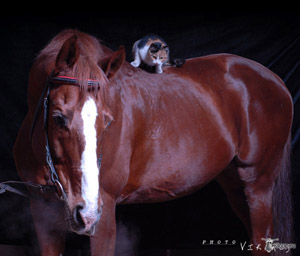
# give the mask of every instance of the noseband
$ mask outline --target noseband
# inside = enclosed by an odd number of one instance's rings
[[[54,166],[51,154],[48,135],[48,122],[49,98],[51,87],[54,85],[67,85],[80,86],[80,82],[78,78],[65,76],[54,76],[51,74],[46,80],[46,84],[40,97],[35,111],[33,120],[30,132],[30,139],[32,142],[32,137],[41,108],[43,105],[44,118],[43,123],[45,135],[45,142],[46,162],[49,169],[51,182],[55,185],[42,185],[29,182],[12,181],[0,182],[0,194],[1,194],[7,191],[32,199],[37,199],[37,196],[34,196],[26,191],[13,187],[8,184],[20,185],[24,185],[29,188],[33,192],[37,191],[42,194],[51,193],[55,192],[60,200],[65,201],[67,197]],[[87,85],[91,88],[98,88],[102,83],[98,80],[87,79]],[[101,155],[98,161],[98,166],[100,169],[101,163]]]

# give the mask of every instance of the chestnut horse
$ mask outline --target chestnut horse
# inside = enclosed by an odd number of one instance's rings
[[[101,44],[96,38],[75,30],[65,30],[57,35],[41,52],[33,65],[29,75],[28,100],[28,112],[20,130],[14,148],[14,154],[17,170],[22,180],[42,185],[55,186],[57,193],[39,193],[39,200],[31,200],[31,209],[42,256],[57,256],[63,253],[66,233],[70,231],[90,236],[91,255],[114,256],[116,233],[115,209],[117,204],[150,203],[160,202],[185,196],[201,188],[211,181],[216,180],[224,190],[234,211],[244,224],[254,245],[263,243],[262,239],[275,238],[282,242],[291,242],[292,225],[289,159],[290,135],[293,112],[293,105],[289,92],[281,80],[271,71],[254,61],[228,54],[218,54],[187,60],[182,68],[165,67],[163,74],[150,73],[130,65],[125,59],[125,51],[123,46],[114,52]],[[265,255],[269,253],[264,250],[254,250],[252,255]]]

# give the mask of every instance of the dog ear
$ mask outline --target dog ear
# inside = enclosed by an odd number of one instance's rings
[[[109,80],[113,78],[118,72],[122,66],[124,64],[126,55],[124,46],[120,46],[118,50],[111,55],[99,61],[98,64],[102,69],[106,75]]]

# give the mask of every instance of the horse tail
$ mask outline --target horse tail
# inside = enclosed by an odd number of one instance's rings
[[[291,158],[290,160],[291,152],[291,136],[290,134],[284,149],[280,168],[278,178],[277,178],[273,192],[272,205],[273,214],[274,238],[278,238],[280,243],[292,243],[294,237],[293,234],[293,207],[292,192],[291,169]]]

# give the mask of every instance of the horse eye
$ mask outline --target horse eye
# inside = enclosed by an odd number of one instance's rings
[[[66,117],[62,114],[55,114],[54,116],[53,114],[53,119],[57,126],[61,128],[63,128],[67,127],[68,123],[68,121]]]

